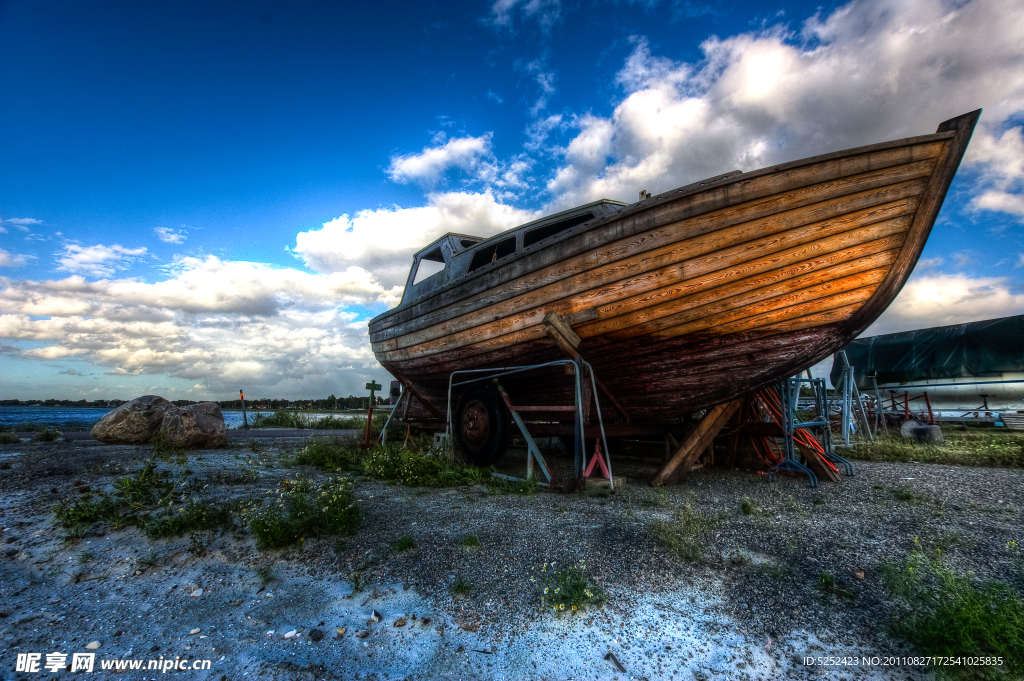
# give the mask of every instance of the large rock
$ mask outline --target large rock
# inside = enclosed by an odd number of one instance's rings
[[[106,414],[93,426],[91,433],[94,438],[107,444],[143,444],[148,442],[160,427],[166,412],[173,404],[160,396],[148,395],[133,400]]]
[[[160,431],[169,446],[193,449],[214,448],[226,446],[227,440],[222,412],[218,404],[213,402],[206,402],[193,405],[169,408],[164,415]]]

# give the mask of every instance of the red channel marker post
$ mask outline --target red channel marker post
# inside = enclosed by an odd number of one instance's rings
[[[248,429],[247,414],[245,406],[244,393],[242,389],[240,389],[240,396],[241,406],[243,413],[243,419],[244,427]]]

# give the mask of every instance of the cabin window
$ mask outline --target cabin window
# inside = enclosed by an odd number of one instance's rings
[[[516,237],[512,236],[494,243],[478,248],[473,256],[467,272],[472,272],[490,263],[508,256],[514,253],[516,249],[515,245]]]
[[[472,238],[460,238],[459,240],[460,244],[463,249],[467,249],[482,241],[482,239]]]
[[[441,249],[439,247],[420,257],[417,267],[416,274],[414,278],[413,285],[419,284],[422,281],[444,270],[445,264]]]
[[[593,213],[586,213],[584,214],[575,216],[540,227],[525,232],[523,239],[523,247],[525,248],[542,240],[560,233],[594,218]]]

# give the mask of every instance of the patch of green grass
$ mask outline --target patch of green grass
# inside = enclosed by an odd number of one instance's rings
[[[114,483],[115,490],[111,493],[103,493],[97,496],[89,494],[76,501],[69,497],[61,500],[54,511],[57,521],[66,528],[91,524],[98,521],[111,522],[117,527],[133,525],[144,525],[148,519],[148,513],[153,507],[169,505],[171,498],[180,484],[180,480],[171,480],[167,472],[157,472],[155,462],[151,457],[137,474],[124,477]]]
[[[0,444],[16,444],[20,443],[20,438],[14,433],[9,433],[5,432],[0,434]]]
[[[459,542],[460,547],[467,552],[476,550],[481,547],[481,543],[475,535],[466,535]]]
[[[538,490],[538,486],[536,480],[512,480],[504,478],[488,477],[485,482],[490,493],[495,494],[519,494],[529,496],[535,496]]]
[[[262,549],[275,549],[304,542],[308,536],[353,535],[360,522],[359,506],[352,493],[352,482],[345,478],[334,479],[330,478],[320,484],[297,478],[284,480],[275,492],[267,492],[278,496],[265,503],[254,501],[243,510],[243,517],[255,539],[258,547]]]
[[[970,428],[959,430],[943,428],[944,443],[921,445],[903,438],[896,433],[883,434],[873,442],[859,443],[850,451],[851,458],[873,461],[936,463],[992,467],[1024,467],[1024,433],[991,428]]]
[[[853,598],[853,594],[841,584],[841,582],[829,571],[822,571],[819,576],[816,588],[824,593],[834,595],[844,599],[849,599]]]
[[[673,520],[654,519],[650,526],[650,530],[659,544],[683,558],[693,562],[699,561],[703,556],[706,549],[713,543],[712,530],[726,518],[726,511],[713,514],[702,511],[697,506],[695,498],[691,497],[682,507],[678,509]]]
[[[364,431],[366,422],[365,417],[355,416],[349,416],[341,417],[333,415],[321,416],[305,413],[279,410],[271,414],[257,413],[251,418],[250,428],[278,428],[301,429],[338,430],[353,430]],[[387,413],[380,411],[373,416],[371,423],[371,437],[378,435],[387,417]]]
[[[34,440],[42,442],[54,442],[61,436],[61,432],[55,428],[47,427],[36,433]]]
[[[355,439],[332,437],[311,437],[294,459],[297,465],[310,465],[330,471],[338,470],[357,472],[371,477],[412,487],[454,487],[485,482],[489,485],[495,485],[488,470],[457,464],[438,454],[413,452],[396,444],[379,445],[369,450],[362,450]],[[503,492],[510,485],[499,489]]]
[[[458,575],[449,587],[450,594],[457,597],[463,597],[472,592],[473,586],[471,582],[462,575]]]
[[[924,501],[924,497],[921,495],[905,487],[894,487],[891,491],[892,495],[899,500],[908,503],[919,503]]]
[[[610,491],[606,488],[600,488],[593,489],[588,492],[588,496],[592,498],[601,499],[606,499],[610,498]]]
[[[84,565],[91,561],[93,557],[92,553],[88,551],[84,551],[78,555],[78,564]]]
[[[915,646],[923,656],[961,656],[1002,657],[1002,666],[936,667],[938,675],[950,678],[981,678],[985,679],[1022,678],[1024,674],[1024,603],[1019,592],[1007,584],[996,581],[978,581],[971,575],[957,574],[943,563],[940,550],[929,556],[918,550],[915,539],[915,548],[905,562],[885,564],[882,580],[895,600],[899,611],[892,623],[892,630]]]
[[[667,496],[663,491],[659,491],[647,494],[646,494],[641,498],[640,503],[642,507],[657,508],[667,508],[669,504]]]
[[[579,612],[590,606],[600,607],[606,600],[604,592],[588,580],[584,561],[580,560],[578,565],[556,571],[554,563],[550,564],[545,563],[541,571],[542,575],[541,586],[541,609],[550,609],[555,612]]]
[[[757,509],[753,501],[748,497],[744,497],[740,503],[740,508],[741,512],[745,515],[751,515],[755,513]]]
[[[820,495],[816,495],[813,500],[814,505],[823,505],[826,503],[824,497]]]
[[[256,571],[257,576],[260,578],[261,584],[265,586],[274,580],[274,577],[271,565],[261,565]]]
[[[397,552],[403,552],[411,549],[415,547],[415,540],[413,536],[408,534],[402,536],[392,544],[393,550]]]
[[[246,442],[246,448],[254,454],[262,453],[265,449],[264,445],[259,439],[252,438]]]
[[[168,507],[165,512],[154,517],[144,524],[144,531],[149,538],[156,539],[181,536],[191,534],[231,529],[235,527],[235,513],[237,504],[223,503],[214,503],[196,498],[192,498],[185,504],[176,508]]]

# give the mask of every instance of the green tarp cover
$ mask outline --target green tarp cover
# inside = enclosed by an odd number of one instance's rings
[[[893,383],[909,383],[931,379],[998,375],[999,372],[1024,371],[1024,315],[857,339],[844,348],[850,363],[854,368],[855,381],[859,387],[870,383],[870,376],[874,374],[879,385]],[[842,363],[837,355],[830,374],[832,384],[836,385],[841,375]]]

